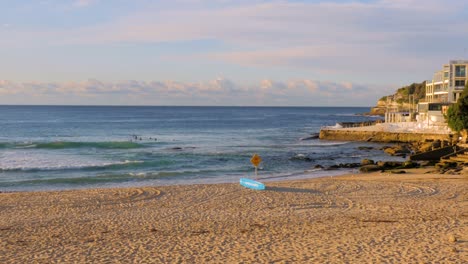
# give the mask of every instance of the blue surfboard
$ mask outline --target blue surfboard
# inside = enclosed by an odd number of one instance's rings
[[[262,183],[246,178],[241,178],[240,180],[240,184],[245,187],[256,190],[265,190],[265,185]]]

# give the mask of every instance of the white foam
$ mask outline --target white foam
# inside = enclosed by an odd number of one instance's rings
[[[134,161],[130,160],[120,161],[115,161],[101,160],[93,156],[85,156],[43,153],[39,152],[35,153],[24,150],[25,151],[17,149],[13,151],[6,151],[0,154],[0,170],[49,170],[72,169],[77,169],[89,167],[97,167],[133,163],[140,163],[143,161]]]

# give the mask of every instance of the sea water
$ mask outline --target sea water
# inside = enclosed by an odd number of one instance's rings
[[[45,190],[153,185],[194,184],[229,182],[238,182],[241,177],[254,177],[254,170],[249,161],[253,153],[258,153],[263,160],[259,167],[259,179],[268,180],[290,179],[338,174],[344,170],[327,171],[315,168],[316,164],[326,167],[337,164],[359,162],[362,158],[387,159],[377,143],[323,141],[318,139],[302,140],[320,131],[321,126],[334,125],[338,122],[356,122],[374,120],[378,117],[357,116],[370,108],[348,107],[174,107],[98,106],[0,106],[0,191],[35,190]],[[373,147],[367,150],[359,150],[359,146]]]

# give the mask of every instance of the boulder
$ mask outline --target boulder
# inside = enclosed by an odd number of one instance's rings
[[[415,168],[419,167],[419,164],[415,162],[411,161],[405,161],[402,165],[401,167],[404,168]]]
[[[393,156],[404,156],[407,154],[411,153],[411,152],[407,146],[403,145],[396,145],[394,146],[385,148],[384,151],[386,153]]]
[[[341,164],[336,164],[329,167],[328,169],[332,169],[347,168],[356,168],[361,166],[361,164],[359,163],[339,163]]]
[[[427,142],[422,144],[419,146],[419,151],[422,152],[426,152],[432,150],[432,147],[433,143],[431,142]]]
[[[376,165],[380,166],[381,168],[388,169],[400,167],[403,165],[403,162],[393,161],[378,161]]]
[[[369,159],[364,159],[361,161],[361,165],[363,166],[368,165],[374,165],[375,163],[373,160]]]
[[[360,146],[359,145],[358,150],[372,150],[373,148],[374,147]]]

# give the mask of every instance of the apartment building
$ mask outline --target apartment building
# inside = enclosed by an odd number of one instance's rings
[[[418,121],[423,122],[427,122],[427,124],[440,125],[445,125],[445,120],[444,115],[448,109],[449,105],[456,102],[460,96],[468,80],[467,69],[468,71],[468,60],[452,60],[447,64],[443,65],[441,70],[436,72],[431,80],[426,80],[426,95],[425,100],[419,102],[418,107]]]
[[[432,80],[426,81],[426,102],[431,103],[454,103],[457,101],[467,82],[468,60],[452,60],[447,64],[443,65],[443,68],[435,73]]]

